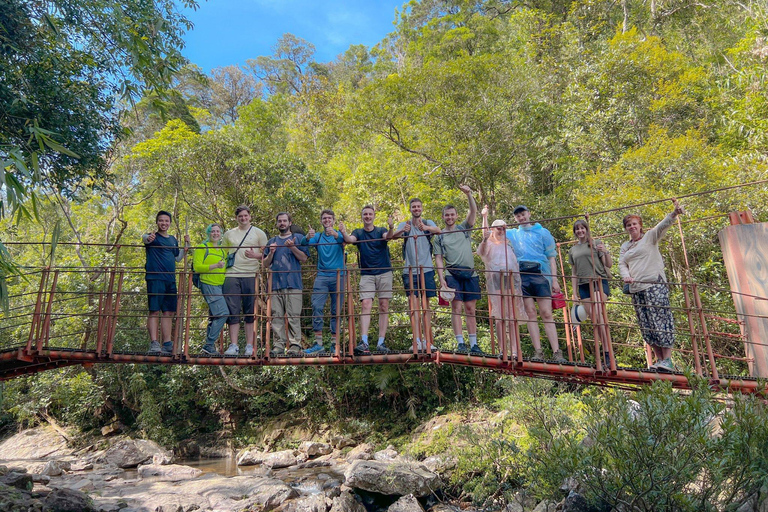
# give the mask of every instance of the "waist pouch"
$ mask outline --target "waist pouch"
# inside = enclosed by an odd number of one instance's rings
[[[447,271],[456,279],[461,280],[467,280],[472,278],[474,273],[474,269],[467,267],[460,267],[447,267]]]
[[[541,274],[541,270],[539,262],[534,262],[520,261],[519,264],[519,269],[521,273]]]

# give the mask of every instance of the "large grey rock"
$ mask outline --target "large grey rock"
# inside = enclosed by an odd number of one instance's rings
[[[148,464],[138,466],[138,473],[139,477],[144,478],[156,477],[166,481],[177,481],[195,478],[201,475],[202,471],[199,469],[184,465],[169,464],[169,465]]]
[[[355,499],[354,495],[348,490],[342,491],[338,497],[334,498],[331,507],[330,512],[366,512],[365,507]]]
[[[423,508],[419,502],[412,494],[407,494],[409,495],[403,496],[394,503],[388,507],[387,512],[424,512]]]
[[[331,500],[327,499],[323,494],[315,494],[288,501],[283,504],[279,509],[280,512],[327,512],[331,505]]]
[[[75,490],[65,489],[53,489],[43,500],[44,510],[59,512],[92,512],[94,509],[91,499],[83,493]]]
[[[305,454],[309,457],[313,457],[317,456],[330,454],[333,450],[330,444],[306,441],[299,446],[299,450]]]
[[[443,474],[456,468],[457,464],[456,458],[446,455],[434,455],[436,456],[431,456],[423,460],[422,463],[429,470],[438,474]]]
[[[386,449],[378,451],[373,454],[373,459],[379,461],[391,461],[398,460],[400,457],[398,453],[391,444]]]
[[[255,450],[244,450],[239,452],[236,458],[236,466],[245,466],[262,464],[263,462],[269,454],[261,451]]]
[[[33,499],[29,493],[21,491],[19,489],[0,483],[0,509],[4,512],[27,512],[31,510],[39,509],[40,504],[38,500]]]
[[[331,443],[334,448],[340,449],[351,446],[355,446],[356,442],[352,439],[348,437],[344,436],[336,436],[331,439]]]
[[[63,456],[71,454],[73,450],[67,447],[67,442],[63,437],[50,427],[39,427],[32,429],[26,430],[7,439],[0,445],[0,460],[41,459]]]
[[[347,455],[346,459],[349,463],[355,460],[371,460],[373,457],[373,453],[374,447],[370,444],[366,443],[362,443],[351,450]]]
[[[31,490],[33,486],[33,479],[31,475],[26,473],[10,472],[0,477],[0,483],[23,490]]]
[[[430,494],[442,485],[439,476],[421,465],[405,463],[390,463],[386,462],[355,460],[345,472],[345,485],[356,488],[388,495],[400,495],[413,494],[417,497],[422,497]]]
[[[70,462],[65,461],[49,460],[45,465],[40,472],[40,474],[50,476],[59,476],[65,471],[69,471],[72,467]]]
[[[268,454],[263,461],[262,464],[266,467],[275,469],[288,467],[296,465],[298,461],[294,451],[292,450],[284,450]]]
[[[171,453],[152,441],[146,440],[122,440],[115,444],[105,452],[102,458],[106,463],[115,465],[120,468],[132,468],[150,460],[156,455],[172,457]]]
[[[532,512],[555,512],[557,506],[557,502],[548,500],[544,500],[535,507]]]
[[[563,503],[561,508],[561,512],[597,512],[598,509],[590,505],[588,501],[580,494],[574,491],[570,491]]]

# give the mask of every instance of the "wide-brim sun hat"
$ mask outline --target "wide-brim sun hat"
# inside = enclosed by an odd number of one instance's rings
[[[455,289],[448,287],[442,287],[440,290],[440,297],[444,300],[448,302],[450,302],[454,300],[455,296]]]
[[[507,225],[505,221],[501,219],[497,219],[496,221],[495,219],[491,225],[491,227],[505,226]]]
[[[583,321],[587,319],[587,314],[586,309],[583,305],[579,304],[578,305],[574,305],[571,311],[571,322],[575,325],[579,325]]]

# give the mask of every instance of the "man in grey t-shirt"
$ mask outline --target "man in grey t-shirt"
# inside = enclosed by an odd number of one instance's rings
[[[419,198],[412,198],[410,202],[411,219],[399,224],[392,238],[404,237],[404,258],[403,281],[414,320],[417,350],[426,350],[426,339],[425,324],[420,323],[420,318],[416,311],[420,309],[418,301],[421,293],[425,293],[427,298],[436,297],[435,275],[432,262],[431,237],[441,231],[433,221],[422,219],[423,204]]]

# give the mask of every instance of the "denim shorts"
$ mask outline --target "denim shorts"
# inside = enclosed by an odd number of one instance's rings
[[[414,272],[410,278],[408,273],[402,275],[404,287],[407,296],[414,294],[418,295],[418,292],[411,292],[410,282],[412,278],[413,282],[413,287],[418,291],[421,287],[421,283],[419,274]],[[424,273],[425,288],[426,296],[429,298],[437,296],[434,270]]]
[[[589,283],[584,283],[577,286],[580,299],[586,299],[590,297]],[[606,298],[610,296],[610,290],[609,283],[607,279],[601,279],[603,291],[603,294]]]
[[[148,299],[148,308],[150,312],[175,312],[177,309],[177,289],[175,281],[153,280],[146,280]]]

